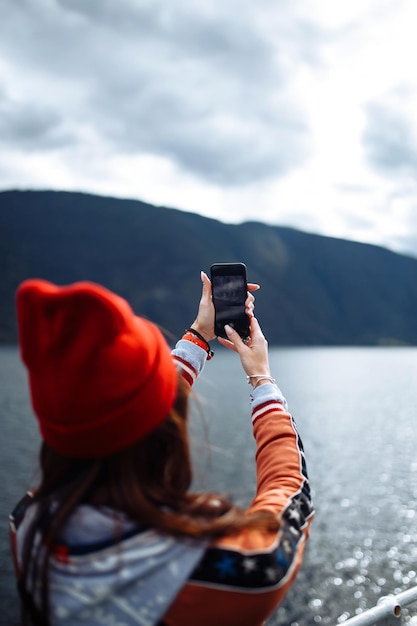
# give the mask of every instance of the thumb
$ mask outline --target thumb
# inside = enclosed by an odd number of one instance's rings
[[[210,293],[211,291],[211,282],[209,278],[205,272],[201,271],[200,275],[202,283],[202,289],[203,293]]]
[[[233,344],[237,350],[238,352],[240,348],[240,347],[244,345],[242,339],[235,329],[230,325],[226,324],[224,328],[227,335],[229,339]]]

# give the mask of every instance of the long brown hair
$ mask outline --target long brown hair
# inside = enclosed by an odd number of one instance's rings
[[[26,535],[23,548],[22,569],[22,578],[19,585],[25,608],[35,623],[48,625],[48,563],[60,532],[71,514],[78,505],[107,506],[124,513],[143,526],[153,528],[167,534],[194,537],[217,537],[236,532],[244,528],[262,528],[269,531],[277,531],[278,521],[272,513],[264,512],[252,515],[237,507],[224,494],[212,493],[190,493],[192,478],[191,453],[188,439],[187,426],[189,386],[180,375],[177,397],[171,413],[166,420],[146,437],[128,448],[104,458],[88,459],[69,458],[61,455],[43,443],[40,454],[41,482],[35,493],[36,514]],[[34,621],[33,590],[34,584],[37,579],[41,581],[41,607]],[[35,545],[35,537],[41,527],[43,536],[43,553]]]

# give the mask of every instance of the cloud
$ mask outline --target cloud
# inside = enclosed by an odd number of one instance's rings
[[[318,34],[306,20],[295,20],[288,12],[288,2],[281,0],[281,22],[267,0],[261,2],[256,13],[248,3],[232,2],[214,10],[210,2],[188,2],[176,7],[160,1],[138,3],[134,1],[89,3],[82,0],[38,0],[36,10],[29,0],[20,4],[7,0],[2,5],[0,15],[6,35],[1,44],[3,57],[19,67],[20,79],[30,74],[30,92],[20,81],[19,108],[25,114],[12,120],[15,132],[26,147],[39,150],[51,148],[54,125],[55,139],[70,144],[79,140],[78,126],[86,125],[107,149],[122,154],[147,154],[171,159],[180,167],[208,182],[224,185],[244,185],[284,174],[306,161],[311,149],[309,131],[302,105],[295,106],[291,94],[291,74],[297,63],[309,60]],[[66,132],[59,132],[58,127],[65,99]],[[39,141],[43,119],[49,137]],[[275,15],[274,22],[265,27],[269,15]],[[34,96],[38,106],[31,107]]]
[[[65,129],[63,120],[55,109],[46,108],[35,102],[21,101],[10,98],[4,92],[0,99],[0,135],[2,143],[8,145],[11,150],[46,150],[66,145],[71,141],[70,135]]]
[[[389,104],[382,102],[369,103],[366,108],[367,118],[366,125],[363,136],[364,145],[369,161],[374,168],[388,175],[396,176],[400,173],[413,176],[417,180],[417,139],[415,135],[413,123],[405,114]]]
[[[0,0],[0,187],[70,189],[139,199],[191,211],[231,222],[257,219],[337,236],[394,246],[414,245],[417,149],[415,116],[417,87],[414,66],[416,5],[413,0],[377,0],[352,0],[342,6],[332,0],[227,0],[184,0],[175,4],[160,0],[18,0]],[[399,196],[406,185],[408,194]]]

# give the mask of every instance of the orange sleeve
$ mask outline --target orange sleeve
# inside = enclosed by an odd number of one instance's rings
[[[261,625],[281,602],[295,579],[300,567],[313,516],[313,512],[303,447],[292,416],[287,412],[285,400],[274,385],[265,384],[254,392],[252,415],[256,448],[257,490],[248,512],[271,510],[279,520],[278,534],[259,530],[243,530],[236,535],[223,537],[213,542],[206,552],[201,562],[163,619],[168,626],[190,626],[198,622],[199,626],[256,626]]]
[[[307,516],[310,512],[310,492],[303,446],[292,417],[278,402],[268,401],[258,408],[256,418],[254,422],[254,434],[256,441],[257,492],[249,510],[252,512],[263,509],[267,509],[280,516],[286,507],[290,505],[292,500],[297,499],[302,494]]]
[[[300,539],[304,540],[308,537],[313,511],[310,489],[303,446],[292,416],[286,410],[286,403],[275,390],[274,385],[262,385],[262,394],[253,402],[252,417],[254,424],[254,435],[256,442],[256,456],[257,488],[255,497],[248,509],[248,514],[267,509],[277,516],[281,524],[290,521],[294,532],[300,533]],[[277,542],[276,534],[257,531],[243,531],[237,535],[218,539],[216,544],[232,548],[249,550],[268,548]]]

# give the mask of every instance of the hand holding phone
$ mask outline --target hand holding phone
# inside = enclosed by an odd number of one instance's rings
[[[212,287],[212,295],[215,312],[215,330],[216,336],[227,338],[224,327],[227,323],[234,328],[244,340],[250,335],[249,320],[245,310],[245,305],[248,289],[246,275],[246,266],[242,263],[216,263],[211,266],[210,270]]]

